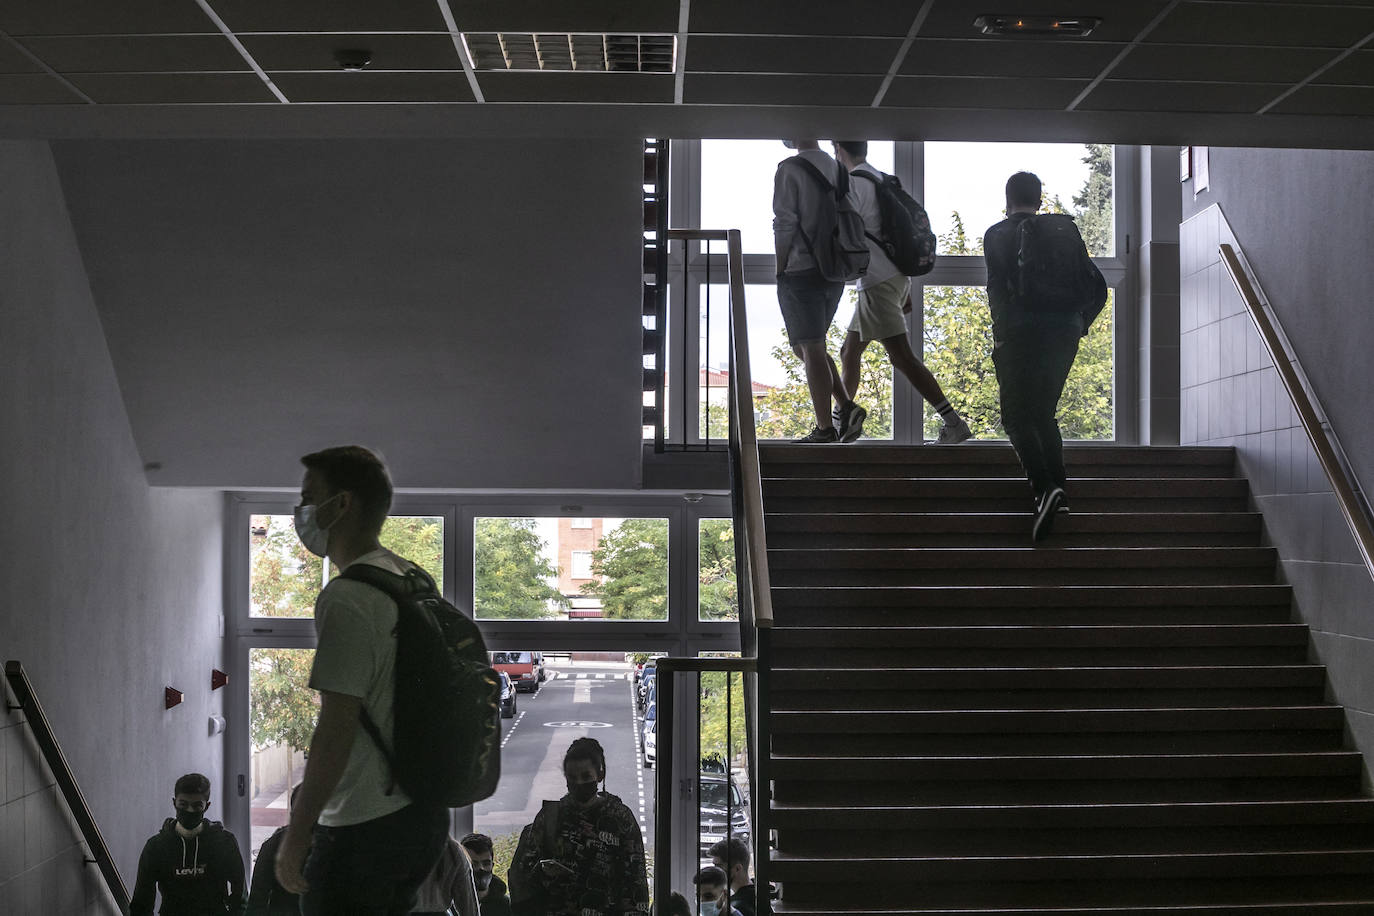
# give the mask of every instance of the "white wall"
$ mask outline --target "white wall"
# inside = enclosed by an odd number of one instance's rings
[[[636,488],[641,467],[641,140],[461,140],[213,141],[71,141],[54,144],[56,159],[135,435],[154,484],[246,488],[299,486],[298,456],[320,447],[357,441],[383,451],[401,488]]]
[[[126,880],[131,886],[141,845],[171,811],[172,783],[183,772],[198,770],[212,779],[214,803],[223,811],[223,737],[208,737],[207,717],[222,710],[222,691],[210,693],[210,669],[224,668],[218,622],[222,606],[222,496],[216,492],[149,488],[134,442],[48,146],[41,142],[0,142],[0,421],[0,520],[0,657],[22,661]],[[0,912],[8,914],[111,912],[86,900],[99,898],[51,780],[38,763],[22,715],[0,712]],[[171,711],[163,709],[163,687],[183,689],[187,701]]]

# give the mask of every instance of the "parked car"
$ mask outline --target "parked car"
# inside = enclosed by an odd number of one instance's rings
[[[502,718],[513,718],[517,713],[517,691],[514,683],[506,672],[500,670],[499,675],[501,683],[500,709]]]
[[[646,665],[641,673],[638,688],[638,706],[643,707],[656,682],[656,666],[650,665]]]
[[[652,768],[656,761],[656,720],[646,718],[641,731],[641,751],[645,768]]]
[[[729,824],[728,834],[749,843],[751,832],[747,800],[734,781],[726,775],[711,773],[702,773],[699,777],[700,853],[704,856],[713,844],[726,838]]]
[[[490,653],[492,667],[498,671],[508,674],[518,690],[529,692],[537,690],[539,685],[545,681],[546,675],[542,653],[527,651],[499,651]]]

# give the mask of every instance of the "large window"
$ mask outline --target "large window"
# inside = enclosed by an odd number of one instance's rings
[[[1091,143],[982,143],[869,141],[869,162],[896,177],[925,205],[939,239],[940,257],[933,272],[914,281],[908,327],[913,349],[927,361],[956,408],[971,415],[980,438],[1001,438],[1000,422],[983,368],[990,345],[981,241],[986,228],[1004,217],[1004,184],[1018,170],[1034,171],[1043,180],[1045,209],[1073,215],[1114,296],[1084,342],[1071,388],[1085,397],[1066,422],[1066,438],[1111,440],[1123,428],[1121,410],[1130,419],[1136,381],[1117,377],[1116,354],[1134,348],[1134,320],[1117,321],[1119,294],[1128,287],[1130,213],[1121,210],[1133,200],[1136,149]],[[771,232],[773,176],[779,162],[791,154],[776,140],[711,140],[674,142],[673,225],[742,229],[755,419],[761,439],[786,439],[805,434],[815,421],[800,363],[788,347],[776,298]],[[696,424],[671,432],[669,440],[693,443],[724,438],[728,431],[729,338],[725,245],[674,245],[669,276],[675,287],[669,310],[668,384],[689,376],[681,367],[695,367],[699,384],[678,384],[669,402],[673,416],[696,417]],[[894,373],[881,345],[872,343],[861,361],[857,399],[869,412],[864,438],[905,443],[928,441],[938,435],[938,421],[906,379]],[[829,334],[829,350],[837,358],[854,306],[853,289],[845,292]]]

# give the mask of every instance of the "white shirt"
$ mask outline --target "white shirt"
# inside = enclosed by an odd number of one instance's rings
[[[854,178],[853,173],[861,170],[874,174],[881,182],[883,174],[865,161],[852,170],[850,197],[863,220],[866,235],[881,237],[881,218],[876,185],[865,178]],[[871,257],[867,271],[856,282],[857,289],[872,288],[900,274],[900,271],[886,255],[882,248],[870,238],[866,238]]]
[[[311,688],[359,698],[389,747],[394,747],[394,679],[398,610],[395,602],[370,585],[335,577],[320,594],[315,605],[315,624],[318,640],[309,683]],[[397,786],[387,795],[393,779],[390,768],[372,736],[358,723],[343,775],[319,817],[322,826],[337,827],[365,822],[390,814],[410,804],[410,798]],[[409,567],[408,562],[383,548],[361,556],[353,563],[365,563],[402,575]]]
[[[832,182],[825,188],[805,166],[791,162],[792,157],[781,162],[775,174],[775,185],[773,201],[775,242],[789,243],[786,272],[790,274],[814,269],[816,265],[800,229],[814,241],[819,231],[817,215],[824,212],[822,208],[833,206],[834,185],[839,179],[839,165],[831,156],[820,150],[800,150],[797,155],[812,163]],[[852,204],[854,191],[851,183],[849,195]]]

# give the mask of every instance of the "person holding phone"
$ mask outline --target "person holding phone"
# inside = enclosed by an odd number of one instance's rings
[[[619,798],[603,790],[606,773],[604,751],[595,739],[580,738],[571,743],[562,763],[568,792],[558,801],[545,801],[534,821],[523,829],[509,872],[512,912],[517,916],[579,916],[586,911],[612,916],[650,912],[648,884],[643,839],[637,818]]]

